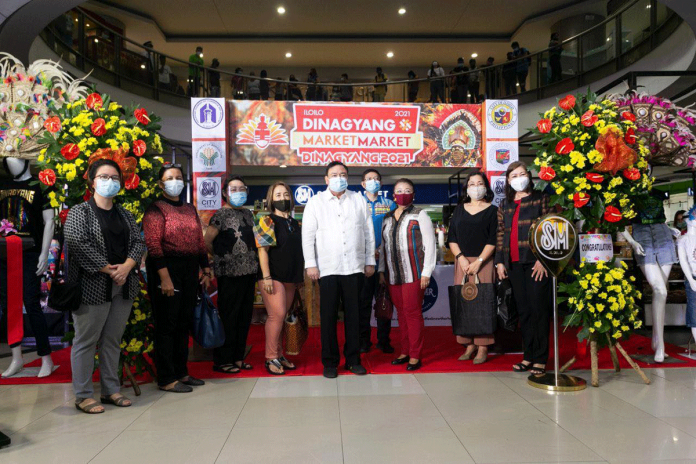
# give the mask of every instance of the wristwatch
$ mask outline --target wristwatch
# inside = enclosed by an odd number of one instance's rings
[[[455,261],[458,260],[459,257],[463,256],[463,253],[459,253],[459,254],[455,256]]]

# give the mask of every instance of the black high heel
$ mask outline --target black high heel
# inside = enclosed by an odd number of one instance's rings
[[[419,370],[422,366],[421,360],[418,360],[418,362],[414,364],[410,363],[407,365],[406,370],[411,371]]]
[[[393,365],[400,365],[409,362],[410,358],[411,357],[407,356],[406,357],[394,359],[391,363]]]

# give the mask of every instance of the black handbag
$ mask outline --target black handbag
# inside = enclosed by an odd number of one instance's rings
[[[67,282],[68,251],[67,245],[65,248],[64,254],[65,258],[63,262],[64,266],[63,272],[60,272],[60,267],[61,254],[63,254],[63,238],[61,235],[58,259],[55,265],[47,302],[47,306],[56,311],[66,312],[77,310],[81,304],[82,298],[81,284],[79,281],[75,282]]]
[[[201,287],[199,291],[198,302],[193,312],[192,334],[195,341],[202,347],[206,349],[210,349],[222,346],[225,342],[225,333],[223,325],[217,309],[206,291]]]
[[[476,278],[476,291],[472,299],[472,290],[467,291],[465,296],[462,291],[465,287],[471,287],[471,285],[465,285],[468,276],[465,276],[462,285],[456,285],[448,287],[449,293],[450,311],[453,334],[461,336],[468,336],[492,334],[496,329],[496,299],[495,284],[478,283],[478,278]]]
[[[506,330],[514,332],[517,327],[519,318],[513,293],[512,285],[509,279],[507,278],[497,283],[497,314],[499,325]]]

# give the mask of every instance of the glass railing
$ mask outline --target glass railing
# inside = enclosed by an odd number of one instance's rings
[[[533,53],[522,49],[504,63],[448,72],[443,76],[407,78],[384,82],[320,82],[309,77],[303,82],[294,78],[263,78],[239,72],[235,73],[193,63],[162,53],[132,41],[98,15],[83,8],[77,8],[56,19],[41,34],[47,44],[66,61],[85,72],[90,72],[93,78],[142,96],[186,107],[190,96],[216,96],[241,99],[348,101],[421,101],[474,102],[486,98],[516,96],[522,103],[555,95],[596,81],[629,66],[655,48],[674,32],[683,20],[671,10],[656,0],[632,0],[608,17],[586,31],[562,41],[549,43],[549,48]]]

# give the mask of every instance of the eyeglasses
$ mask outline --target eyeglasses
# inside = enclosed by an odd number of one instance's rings
[[[102,175],[98,175],[94,178],[96,179],[104,181],[109,180],[109,179],[114,181],[116,182],[120,182],[120,176],[116,175],[114,176]]]
[[[231,187],[230,186],[229,191],[233,193],[242,192],[247,192],[247,187]]]

